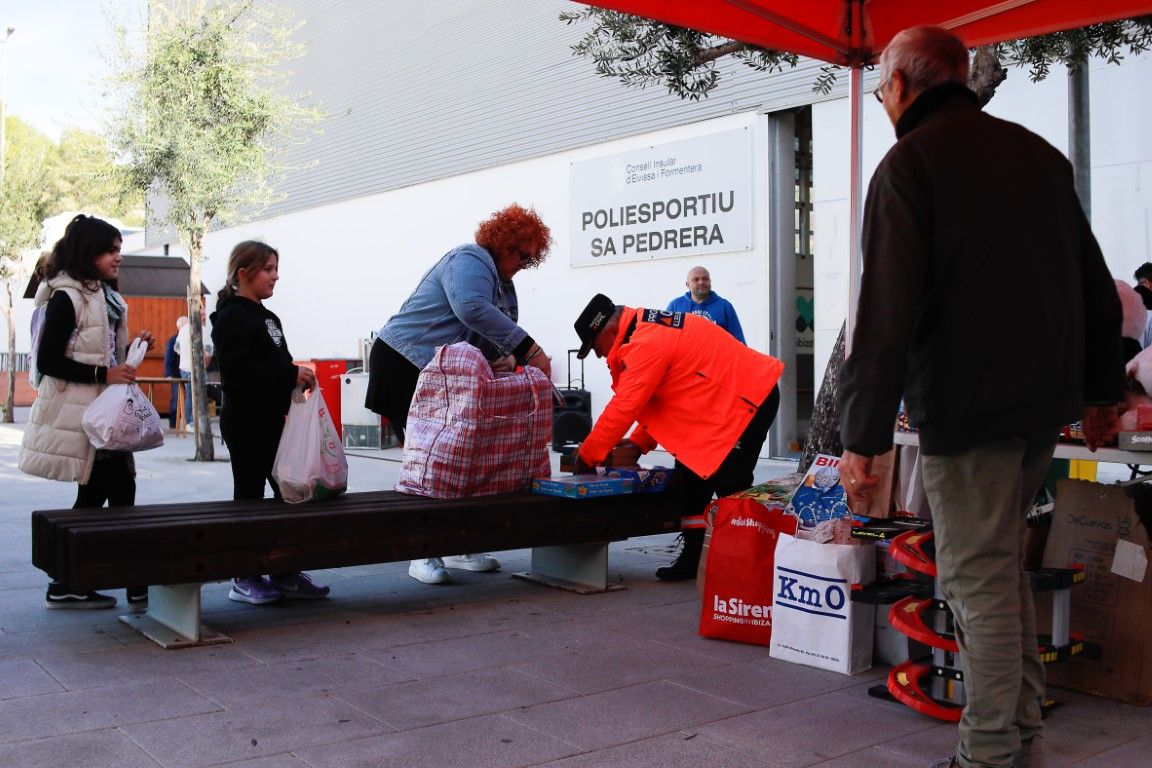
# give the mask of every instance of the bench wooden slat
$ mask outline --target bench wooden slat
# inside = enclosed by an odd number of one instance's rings
[[[39,511],[33,514],[33,563],[76,589],[104,589],[136,584],[177,584],[227,579],[239,575],[338,567],[469,552],[607,541],[679,529],[678,496],[674,492],[574,500],[526,494],[453,500],[423,498],[387,491],[345,495],[322,503],[294,506],[265,502],[203,502],[175,505],[151,505],[124,509]]]

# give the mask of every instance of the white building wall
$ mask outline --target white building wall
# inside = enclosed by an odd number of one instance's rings
[[[653,133],[293,213],[208,234],[205,245],[204,282],[214,290],[223,284],[229,250],[239,241],[251,238],[266,240],[280,251],[280,281],[267,306],[282,318],[290,348],[297,359],[357,357],[360,341],[380,327],[402,304],[425,271],[450,248],[471,241],[477,223],[511,202],[534,207],[551,229],[554,242],[551,255],[540,268],[521,272],[515,279],[520,302],[520,323],[553,356],[554,380],[561,385],[568,381],[567,350],[579,346],[572,323],[594,293],[603,292],[622,305],[664,307],[671,298],[684,292],[686,271],[701,262],[711,270],[714,288],[737,307],[750,347],[768,349],[768,280],[765,154],[766,117],[748,112]],[[742,127],[752,129],[754,250],[717,254],[703,258],[693,255],[573,268],[570,264],[569,166],[573,162]],[[610,393],[607,371],[602,361],[586,360],[587,388],[593,391],[594,414],[600,413]]]
[[[1114,277],[1133,283],[1133,271],[1145,261],[1152,261],[1152,134],[1144,128],[1152,118],[1152,56],[1131,57],[1118,67],[1094,59],[1090,67],[1092,190],[1092,225]],[[814,199],[816,328],[815,341],[816,382],[820,380],[848,309],[849,103],[847,98],[813,104]],[[985,109],[991,114],[1022,124],[1067,154],[1067,78],[1059,68],[1039,84],[1031,81],[1025,70],[1012,66],[1009,75]],[[865,93],[862,164],[865,189],[879,161],[895,141],[894,131],[881,106]],[[1013,189],[989,190],[1004,197],[1005,225],[1009,226]],[[866,89],[875,88],[875,73],[866,82]]]

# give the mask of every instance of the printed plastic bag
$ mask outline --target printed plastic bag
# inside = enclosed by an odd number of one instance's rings
[[[158,447],[164,443],[162,422],[155,408],[136,384],[125,384],[108,385],[86,409],[82,418],[83,428],[94,448],[116,451],[143,451]],[[132,343],[127,353],[125,363],[138,367],[147,352],[147,343],[137,337]]]
[[[703,636],[768,646],[772,634],[773,562],[778,537],[783,533],[795,533],[798,520],[778,507],[766,507],[748,498],[726,498],[717,499],[704,574],[699,632]]]
[[[293,503],[321,500],[339,495],[347,490],[348,464],[341,440],[335,428],[323,397],[317,388],[306,398],[302,389],[296,389],[294,393],[274,462],[272,473],[286,502]]]

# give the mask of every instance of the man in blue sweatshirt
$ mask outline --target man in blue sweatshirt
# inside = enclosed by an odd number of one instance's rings
[[[690,270],[685,284],[689,289],[683,296],[679,296],[670,301],[667,307],[668,311],[689,313],[701,316],[722,327],[742,343],[746,344],[742,329],[735,310],[731,303],[711,290],[710,274],[706,268],[697,266]]]

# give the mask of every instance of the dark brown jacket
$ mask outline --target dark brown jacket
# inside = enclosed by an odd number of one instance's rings
[[[922,94],[897,123],[898,140],[878,166],[869,188],[863,220],[863,274],[852,349],[841,379],[841,436],[845,448],[866,456],[882,453],[891,446],[894,417],[901,395],[926,453],[950,453],[1009,436],[1054,430],[1079,419],[1084,403],[1105,404],[1122,401],[1124,384],[1120,345],[1121,312],[1114,284],[1076,196],[1070,163],[1055,148],[1023,127],[982,113],[967,88],[946,84]]]

